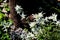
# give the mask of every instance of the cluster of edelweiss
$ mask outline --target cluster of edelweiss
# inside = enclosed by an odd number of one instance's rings
[[[31,28],[31,32],[28,32],[28,31],[24,29],[24,30],[20,28],[16,30],[16,31],[11,33],[11,36],[13,40],[14,40],[15,36],[19,37],[17,38],[22,38],[22,40],[27,40],[36,39],[40,29],[40,33],[43,33],[40,27],[41,26],[37,26],[41,24],[44,25],[46,20],[47,23],[49,20],[50,19],[54,20],[52,21],[57,23],[54,23],[58,26],[60,26],[60,20],[57,20],[57,14],[53,13],[51,16],[47,17],[42,16],[46,13],[41,12],[41,13],[36,14],[32,14],[32,15],[35,19],[34,20],[36,21],[32,22],[29,22],[30,28]],[[17,14],[19,14],[22,18],[23,19],[27,17],[25,17],[26,15],[24,13],[23,8],[21,6],[17,5],[16,4],[15,10],[16,8]],[[2,12],[7,13],[6,8],[5,10],[5,6],[7,6],[6,1],[8,0],[5,0],[4,3],[1,3],[0,7],[4,7],[3,8]],[[7,22],[5,26],[4,24],[3,24],[6,29],[6,25],[9,25],[8,24]],[[23,14],[20,14],[21,13]],[[8,27],[9,26],[7,26],[7,27]],[[5,31],[6,31],[6,30],[5,29]]]
[[[29,40],[36,39],[40,29],[40,33],[43,33],[40,27],[40,24],[45,25],[45,22],[48,22],[51,18],[53,21],[53,23],[54,21],[56,25],[60,27],[60,20],[57,20],[57,14],[53,13],[51,16],[47,17],[42,16],[46,13],[41,12],[37,14],[32,14],[32,15],[35,19],[34,20],[36,21],[27,23],[30,25],[31,31],[32,32],[28,32],[28,31],[24,29],[24,30],[20,28],[13,32],[11,34],[12,39],[14,40],[15,37],[22,38],[22,40]],[[22,18],[23,19],[27,17],[25,17],[26,15],[24,13],[23,8],[21,6],[17,5],[16,4],[15,10],[16,8],[17,14],[19,14]],[[0,7],[4,7],[3,8],[2,12],[7,13],[6,9],[5,11],[5,6],[7,6],[6,1],[8,0],[5,0],[4,3],[1,3]],[[6,27],[7,24],[8,26],[7,27],[10,25],[7,23],[3,24],[5,23],[2,23],[4,26],[5,29]],[[23,14],[20,14],[21,13]],[[5,30],[5,31],[6,31],[7,30]],[[6,24],[6,25],[5,25],[5,24]]]
[[[52,22],[55,22],[55,23],[57,26],[60,26],[60,20],[57,20],[57,14],[54,13],[50,16],[49,17],[44,17],[43,15],[46,13],[43,13],[42,12],[37,14],[32,14],[32,16],[35,18],[34,20],[36,21],[27,23],[30,25],[30,28],[31,28],[31,32],[29,32],[30,31],[24,30],[20,28],[20,29],[17,29],[15,32],[19,38],[22,38],[22,40],[32,40],[32,39],[37,39],[37,36],[40,30],[40,33],[43,33],[40,26],[40,24],[45,25],[45,22],[49,22],[49,21],[51,19],[51,20],[54,20]],[[23,8],[21,8],[22,7],[17,5],[15,8],[17,12],[22,17],[22,19],[27,18],[25,17],[26,15],[24,13],[23,10],[22,10]],[[22,12],[22,14],[20,14]],[[14,38],[14,36],[12,38]],[[14,33],[13,33],[14,34]],[[16,36],[16,35],[15,36]]]

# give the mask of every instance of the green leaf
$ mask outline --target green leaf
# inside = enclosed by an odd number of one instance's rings
[[[7,10],[5,11],[10,11],[10,9],[8,8],[4,8]]]
[[[2,13],[0,13],[0,19],[2,19],[5,15]]]

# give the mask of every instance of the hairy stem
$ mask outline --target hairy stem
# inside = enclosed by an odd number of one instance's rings
[[[18,15],[17,14],[14,7],[15,7],[15,0],[9,0],[9,4],[10,12],[9,16],[13,21],[16,28],[20,27],[20,16]]]

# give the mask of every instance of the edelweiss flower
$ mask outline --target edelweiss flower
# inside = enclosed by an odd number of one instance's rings
[[[35,28],[30,29],[34,32],[35,30]]]
[[[42,24],[46,24],[44,22],[46,21],[43,19],[39,22]]]
[[[60,27],[60,21],[58,21],[57,20],[56,25],[59,25]]]
[[[42,11],[41,13],[38,13],[38,17],[40,18],[43,17]]]
[[[7,2],[7,0],[4,0],[4,2]]]
[[[23,18],[21,20],[25,18],[25,16],[26,16],[23,12],[22,15],[19,15]]]
[[[22,37],[20,38],[25,38],[26,35],[24,34],[19,35]]]
[[[42,11],[41,13],[35,14],[33,14],[33,17],[37,19],[43,17]]]
[[[53,21],[57,21],[57,15],[56,14],[52,14],[52,16],[48,17],[48,19],[52,19]]]
[[[34,27],[36,24],[36,22],[32,22],[28,25],[30,25],[30,27]]]
[[[37,14],[36,14],[32,14],[34,18],[36,18],[37,20],[38,16]]]
[[[29,32],[27,35],[27,38],[32,37],[34,37],[34,34],[33,34]]]
[[[57,21],[57,15],[56,14],[52,14],[53,16],[53,21]]]
[[[46,18],[43,20],[48,21],[48,17],[44,17]]]
[[[38,31],[35,31],[34,34],[37,35],[38,33]]]
[[[17,5],[16,5],[15,9],[17,10],[21,8],[21,6]]]
[[[18,14],[22,12],[23,8],[21,6],[17,5],[16,4],[15,10],[16,10]]]
[[[3,8],[2,12],[7,13],[7,12],[5,8]]]

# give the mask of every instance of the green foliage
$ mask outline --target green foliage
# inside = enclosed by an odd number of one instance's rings
[[[5,23],[8,22],[5,20],[2,21],[2,19],[4,15],[0,17],[1,20],[0,20],[0,40],[10,40],[10,38],[7,30],[8,29],[7,26],[10,26],[8,25],[6,26],[6,24]],[[5,24],[5,26],[3,24]],[[5,21],[3,22],[3,21]],[[6,28],[5,28],[6,27]]]
[[[51,22],[50,23],[41,26],[41,29],[40,28],[39,33],[37,37],[38,38],[38,40],[60,40],[60,27],[55,25],[54,23]],[[41,33],[41,31],[43,32]],[[42,30],[40,31],[40,30]]]
[[[7,10],[5,11],[10,11],[10,9],[8,8],[4,8]]]
[[[10,35],[8,33],[8,29],[10,26],[11,24],[12,26],[12,20],[7,18],[4,13],[3,14],[1,7],[0,9],[0,40],[11,40]],[[7,9],[6,10],[6,11],[10,11],[6,3],[5,3],[3,8]],[[0,0],[1,3],[3,0]]]
[[[6,2],[4,5],[4,9],[5,8],[7,12],[11,10],[9,8]]]
[[[0,13],[0,21],[5,15],[2,13]]]
[[[4,26],[0,25],[0,40],[10,40],[9,34],[6,32],[4,32],[3,27]]]
[[[0,0],[1,3],[3,0]]]
[[[10,19],[6,20],[6,18],[5,14],[4,14],[0,12],[0,40],[11,40],[10,37],[8,33],[8,29],[9,27],[12,23],[12,21]]]

